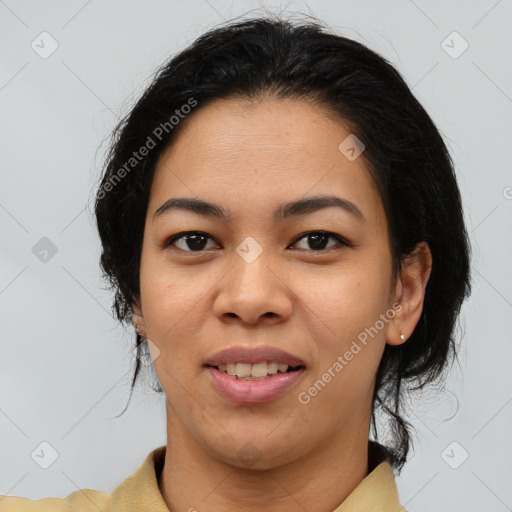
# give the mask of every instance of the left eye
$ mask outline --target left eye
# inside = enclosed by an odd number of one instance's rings
[[[173,236],[166,241],[164,245],[166,247],[171,245],[175,245],[175,242],[182,242],[182,247],[177,247],[187,252],[200,252],[207,247],[206,240],[214,240],[210,236],[202,232],[185,232]],[[334,239],[340,245],[348,246],[351,245],[338,235],[324,231],[313,231],[301,235],[291,244],[294,245],[303,240],[311,245],[311,250],[317,252],[325,250],[337,244],[336,243],[326,247],[325,245],[329,239]]]
[[[324,247],[328,239],[334,239],[338,244],[348,246],[349,244],[339,236],[333,233],[322,231],[314,231],[302,235],[295,240],[294,244],[304,239],[311,245],[313,251],[321,251],[331,247],[333,246]]]

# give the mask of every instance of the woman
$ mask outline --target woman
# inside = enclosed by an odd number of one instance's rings
[[[243,510],[345,512],[362,510],[403,512],[394,477],[406,463],[411,441],[407,422],[401,417],[404,383],[420,388],[444,375],[455,352],[453,329],[464,298],[469,294],[469,248],[452,161],[437,129],[396,70],[380,56],[359,43],[327,32],[315,23],[300,24],[264,18],[235,23],[210,31],[164,65],[129,115],[117,126],[96,198],[96,218],[103,249],[100,265],[115,290],[115,308],[120,321],[135,324],[137,352],[149,349],[159,388],[167,397],[167,445],[152,451],[137,471],[109,495],[88,489],[70,494],[66,499],[41,499],[38,510],[85,510],[218,511]],[[6,496],[0,500],[0,510],[36,510],[35,501]],[[389,444],[379,444],[376,419],[379,408],[390,417]],[[131,389],[141,368],[138,357]]]

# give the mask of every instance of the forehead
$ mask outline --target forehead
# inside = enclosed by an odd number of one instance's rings
[[[350,131],[342,119],[335,121],[331,112],[324,107],[302,99],[285,99],[267,98],[263,99],[229,98],[215,100],[203,107],[199,106],[185,120],[183,129],[168,150],[167,154],[180,158],[183,153],[199,146],[202,154],[214,158],[223,153],[223,158],[230,157],[225,153],[230,152],[232,157],[257,153],[263,157],[268,155],[277,158],[282,152],[299,155],[330,146],[338,147],[340,136],[350,136]],[[264,149],[264,155],[259,151]]]
[[[344,120],[335,120],[325,108],[304,100],[290,99],[266,99],[258,101],[232,98],[224,100],[216,100],[190,114],[178,135],[162,154],[157,165],[151,193],[150,203],[156,208],[171,196],[196,196],[218,202],[219,196],[241,207],[258,211],[256,206],[321,193],[336,193],[354,202],[371,217],[382,213],[379,194],[367,167],[364,155],[350,160],[342,150],[353,135]]]

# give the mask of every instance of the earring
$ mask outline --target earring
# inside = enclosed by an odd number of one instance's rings
[[[135,325],[137,334],[145,338],[145,330],[140,328],[141,327],[137,324]]]
[[[402,341],[405,341],[405,334],[402,332],[401,331],[400,337]]]

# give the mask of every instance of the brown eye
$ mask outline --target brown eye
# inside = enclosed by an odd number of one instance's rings
[[[351,246],[351,244],[337,234],[324,231],[313,231],[303,234],[295,240],[292,245],[295,245],[303,240],[307,247],[299,247],[300,250],[306,250],[314,252],[319,252],[326,251],[336,246]],[[204,232],[193,231],[179,233],[167,239],[163,247],[173,246],[186,252],[202,252],[206,249],[213,248],[207,246],[209,240],[213,241],[213,238]],[[330,239],[336,241],[328,245]]]
[[[298,249],[309,249],[316,252],[323,251],[332,247],[336,245],[336,243],[326,246],[329,239],[334,239],[337,243],[345,246],[349,246],[350,244],[338,235],[330,232],[322,231],[313,231],[304,234],[299,237],[292,245],[296,244],[300,241],[304,239],[310,247],[303,247]]]
[[[179,242],[181,246],[176,246],[181,250],[188,252],[200,252],[206,247],[208,239],[213,240],[210,236],[205,233],[201,232],[196,232],[192,231],[190,232],[186,232],[175,235],[167,240],[165,243],[165,247],[172,245],[176,245],[175,242]]]

